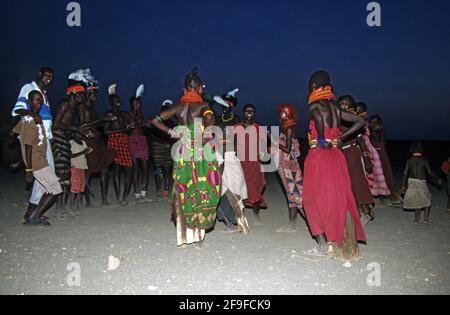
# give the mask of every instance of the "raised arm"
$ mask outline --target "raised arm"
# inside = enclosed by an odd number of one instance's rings
[[[152,121],[152,125],[159,129],[160,130],[166,133],[170,133],[171,129],[163,122],[170,119],[177,115],[181,110],[182,109],[182,105],[178,104],[178,105],[174,106],[166,111],[163,112],[156,116]]]
[[[364,120],[361,118],[353,114],[349,113],[345,111],[341,111],[341,119],[344,121],[352,123],[352,125],[346,132],[342,134],[341,139],[344,139],[353,134],[357,132],[362,128],[364,124]]]

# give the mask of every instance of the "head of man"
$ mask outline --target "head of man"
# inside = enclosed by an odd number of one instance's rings
[[[48,67],[43,67],[39,70],[38,74],[37,79],[36,81],[39,86],[44,88],[45,89],[49,87],[53,82],[54,78],[54,71],[52,68]]]
[[[185,91],[190,92],[195,92],[199,94],[203,94],[203,92],[204,86],[202,81],[198,74],[198,68],[195,68],[191,70],[191,71],[186,77],[185,79],[184,86]]]
[[[310,78],[309,80],[308,87],[310,93],[319,88],[327,86],[331,86],[331,79],[329,74],[325,71],[318,71],[314,73],[313,73]]]
[[[223,114],[227,114],[231,112],[237,105],[238,103],[238,99],[232,95],[226,94],[227,95],[223,95],[222,98],[229,106],[222,106],[222,110]]]
[[[378,115],[373,115],[375,116],[370,117],[369,121],[369,125],[371,129],[382,126],[383,122],[382,118]]]
[[[245,124],[251,124],[255,122],[256,114],[256,107],[252,104],[246,104],[248,105],[244,106],[243,113],[243,119]]]
[[[344,111],[351,112],[355,112],[355,105],[356,107],[355,101],[353,97],[349,95],[347,95],[339,97],[337,103],[340,108]]]
[[[109,104],[114,111],[114,109],[118,110],[119,109],[121,105],[121,101],[119,96],[115,94],[112,94],[111,96],[110,94],[108,98]]]
[[[423,152],[423,147],[421,142],[419,141],[413,141],[410,146],[410,150],[411,154],[422,154]]]
[[[68,85],[67,92],[68,98],[69,96],[69,101],[78,105],[82,103],[86,100],[86,87],[85,83],[81,81],[69,80]]]
[[[132,112],[140,112],[142,109],[142,99],[140,97],[132,96],[130,99],[130,108]]]
[[[289,121],[296,121],[296,111],[295,107],[291,104],[282,104],[277,107],[278,118],[281,124],[285,125],[284,124]]]
[[[160,110],[160,113],[162,113],[170,109],[173,105],[173,101],[168,99],[169,100],[165,100],[162,104],[162,106]]]
[[[98,86],[96,82],[89,82],[87,86],[87,97],[88,101],[92,104],[95,104],[97,100],[98,96]]]
[[[356,112],[358,115],[359,116],[365,119],[369,118],[368,117],[367,109],[368,110],[367,104],[363,102],[360,102],[356,104]]]
[[[28,103],[30,104],[32,112],[39,113],[42,105],[43,103],[43,98],[42,94],[38,91],[34,90],[35,91],[31,91],[28,96]]]

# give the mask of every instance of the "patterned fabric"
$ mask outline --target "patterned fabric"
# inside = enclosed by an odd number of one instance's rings
[[[364,141],[369,155],[369,158],[373,166],[373,174],[366,174],[371,192],[372,196],[390,196],[390,191],[386,183],[386,182],[382,166],[380,157],[378,152],[372,144],[370,140],[370,131],[367,124],[365,128],[366,131],[363,136]]]
[[[293,139],[291,155],[284,152],[280,152],[280,162],[278,170],[281,179],[288,199],[289,208],[295,208],[302,209],[303,207],[302,195],[303,189],[303,181],[302,172],[299,164],[297,159],[300,157],[300,147],[299,143],[297,139]],[[282,133],[280,136],[280,144],[285,146],[286,142],[286,136]]]
[[[202,149],[194,150],[194,133],[199,133],[201,137],[202,131],[194,129],[194,123],[186,126],[191,133],[192,141],[180,140],[184,143],[178,148],[177,156],[174,163],[174,183],[173,194],[179,197],[182,213],[184,217],[185,225],[188,229],[195,229],[206,230],[214,226],[216,218],[216,210],[221,194],[221,177],[218,165],[213,148],[208,144],[204,145]]]
[[[129,135],[124,133],[116,133],[109,136],[108,141],[108,148],[116,151],[116,156],[114,160],[117,165],[127,167],[132,167],[133,165],[132,157],[128,147],[129,139]]]
[[[129,149],[131,154],[134,159],[148,160],[149,158],[149,150],[147,141],[147,137],[142,135],[132,135],[130,136],[129,137]]]
[[[71,135],[70,133],[59,130],[53,130],[53,134],[52,147],[55,163],[55,171],[57,176],[62,180],[68,180],[70,176],[71,160],[71,147],[69,139],[70,139]]]

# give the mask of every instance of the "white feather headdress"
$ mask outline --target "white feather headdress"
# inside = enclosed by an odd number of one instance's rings
[[[165,106],[169,106],[173,105],[173,101],[169,99],[168,99],[164,101],[163,101],[162,105]]]
[[[225,107],[230,107],[230,105],[220,96],[216,96],[213,98],[215,102]]]
[[[116,95],[117,93],[117,84],[113,84],[108,87],[108,91],[109,95]]]
[[[239,89],[234,89],[234,90],[229,92],[227,95],[228,96],[232,96],[230,97],[236,98],[236,95],[239,91]]]
[[[69,75],[69,80],[80,81],[84,82],[85,74],[84,70],[82,69],[80,69],[74,72]]]
[[[144,93],[144,84],[141,84],[138,88],[136,92],[136,98],[141,98]]]

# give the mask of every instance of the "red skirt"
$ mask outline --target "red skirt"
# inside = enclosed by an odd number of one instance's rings
[[[264,174],[261,169],[261,163],[258,161],[241,161],[242,166],[247,187],[248,199],[244,201],[245,206],[251,208],[257,205],[264,209],[268,207],[268,206],[262,195],[266,183]]]
[[[343,244],[347,213],[350,213],[354,221],[357,240],[365,243],[366,239],[354,197],[351,188],[351,183],[345,158],[341,151],[336,148],[328,149],[314,148],[310,150],[305,162],[303,194],[303,200],[304,208],[313,237],[325,234],[328,242],[336,242],[338,246]]]
[[[374,202],[369,186],[363,164],[361,151],[356,144],[352,144],[349,148],[343,149],[342,151],[345,157],[347,164],[352,187],[353,194],[358,205],[366,205],[373,204]]]

